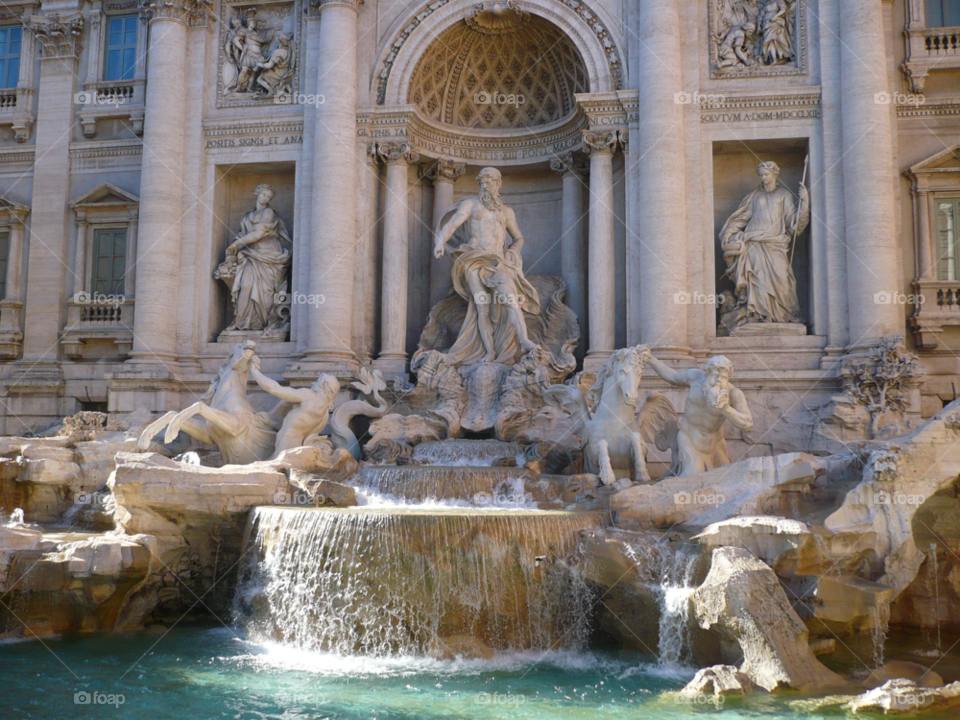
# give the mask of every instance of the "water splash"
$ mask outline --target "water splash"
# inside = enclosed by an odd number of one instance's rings
[[[523,468],[460,466],[383,466],[363,465],[350,482],[356,484],[362,492],[402,502],[407,501],[414,503],[453,501],[481,506],[536,507],[526,496],[531,489],[536,491],[536,500],[557,501],[563,493],[563,482],[544,479]]]
[[[376,509],[303,509],[266,507],[253,510],[247,534],[248,561],[238,587],[235,608],[255,641],[277,641],[303,649],[368,656],[422,655],[440,647],[475,641],[495,650],[579,649],[585,645],[590,623],[590,595],[582,576],[563,561],[575,548],[581,531],[603,525],[598,513],[404,508],[387,511]]]
[[[9,515],[8,519],[4,523],[5,526],[12,527],[16,527],[25,524],[25,516],[22,508],[15,508]]]

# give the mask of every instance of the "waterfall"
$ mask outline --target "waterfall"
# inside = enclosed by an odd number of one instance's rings
[[[422,443],[415,448],[412,457],[415,462],[428,465],[486,467],[492,466],[496,461],[508,458],[514,459],[518,467],[523,467],[526,461],[523,452],[523,448],[519,444],[495,440],[448,439],[443,441],[429,442]]]
[[[664,536],[651,533],[651,541],[647,543],[634,543],[626,546],[628,554],[636,565],[640,575],[640,581],[650,589],[658,598],[660,613],[658,632],[658,663],[664,667],[676,667],[689,660],[690,644],[689,610],[690,597],[696,588],[694,583],[700,555],[696,546],[683,543],[668,542]]]
[[[936,618],[937,634],[937,651],[938,655],[942,655],[942,649],[941,626],[939,615],[940,600],[939,599],[939,574],[938,569],[937,544],[932,542],[929,546],[932,559],[932,573],[934,588],[934,595],[935,599],[934,610]]]
[[[584,579],[563,561],[575,548],[581,531],[602,526],[600,514],[519,510],[392,508],[311,509],[262,507],[252,511],[246,538],[247,561],[241,575],[234,607],[255,640],[277,640],[306,649],[379,656],[422,654],[448,639],[477,641],[496,650],[577,649],[585,645],[590,624],[590,596]]]
[[[871,632],[873,647],[873,661],[875,669],[883,666],[884,662],[884,656],[885,644],[888,632],[890,611],[889,604],[883,603],[872,606],[870,612],[872,621]]]
[[[555,481],[540,477],[525,468],[462,466],[381,466],[363,465],[350,481],[361,489],[414,502],[437,501],[461,501],[461,505],[472,504],[482,506],[522,506],[527,492],[533,492],[532,499],[538,501],[558,500],[563,491],[563,479]]]

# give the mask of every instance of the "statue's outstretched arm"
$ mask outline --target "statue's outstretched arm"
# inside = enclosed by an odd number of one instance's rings
[[[679,386],[690,386],[696,379],[695,373],[701,372],[695,369],[686,371],[674,370],[661,361],[650,355],[647,361],[647,366],[652,367],[657,374],[664,380],[672,385]]]
[[[265,391],[272,395],[288,402],[297,404],[310,400],[314,392],[306,388],[298,389],[281,386],[279,383],[266,376],[255,367],[251,367],[250,374],[258,385]]]

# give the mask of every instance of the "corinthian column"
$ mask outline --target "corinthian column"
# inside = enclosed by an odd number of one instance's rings
[[[384,228],[382,265],[381,351],[376,366],[389,377],[404,373],[406,361],[407,298],[408,294],[408,164],[418,161],[419,155],[409,143],[378,143],[378,153],[386,163],[386,175],[384,207]]]
[[[628,243],[638,243],[640,287],[639,320],[641,342],[660,350],[658,356],[687,353],[687,306],[675,302],[675,293],[686,290],[686,237],[683,126],[681,108],[675,101],[675,94],[682,92],[681,26],[678,0],[640,0],[637,26],[639,34],[638,85],[641,89],[638,110],[640,131],[632,142],[632,154],[641,165],[638,178],[639,207],[636,214],[636,236],[628,232]]]
[[[176,335],[181,256],[181,220],[184,213],[182,177],[183,173],[187,34],[190,27],[206,25],[208,3],[195,0],[174,0],[163,3],[147,3],[142,6],[142,18],[149,22],[149,44],[141,173],[138,252],[136,268],[136,299],[134,321],[134,341],[130,363],[136,365],[165,365],[169,367],[176,362]]]
[[[840,5],[843,171],[849,319],[850,353],[872,344],[880,337],[902,331],[904,323],[903,308],[893,303],[882,304],[876,301],[876,295],[901,291],[901,269],[895,237],[895,184],[897,176],[893,155],[890,105],[879,101],[889,93],[882,4],[873,0],[843,0]]]
[[[550,168],[562,175],[561,226],[561,276],[567,288],[567,303],[576,314],[583,328],[586,323],[586,285],[584,271],[586,264],[585,249],[583,240],[584,196],[584,187],[587,175],[587,164],[582,156],[574,153],[568,153],[550,160]]]
[[[303,365],[316,370],[355,368],[357,361],[352,347],[353,291],[357,237],[357,175],[360,159],[355,155],[357,88],[357,22],[360,0],[310,0],[313,8],[311,22],[319,22],[316,93],[324,98],[321,105],[305,107],[305,121],[315,127],[312,196],[312,233],[309,260],[309,293],[323,297],[325,302],[309,311],[307,321],[307,347]]]
[[[23,42],[33,42],[31,33],[40,41],[41,55],[36,132],[36,161],[33,178],[31,237],[29,242],[24,322],[23,359],[32,368],[38,363],[57,363],[59,334],[63,326],[63,299],[65,283],[67,222],[69,182],[69,144],[74,110],[75,76],[84,22],[80,15],[65,20],[55,15],[50,17],[33,16]]]
[[[584,369],[593,372],[598,371],[613,353],[615,340],[615,276],[614,207],[612,161],[617,141],[616,132],[603,132],[585,131],[583,137],[584,147],[590,154],[588,270],[588,317],[589,339],[587,356],[584,362]]]
[[[430,171],[430,178],[434,187],[432,229],[435,233],[443,216],[453,204],[455,181],[465,173],[465,165],[449,159],[440,158]],[[451,284],[452,260],[446,253],[442,258],[432,260],[431,265],[430,291],[431,306],[440,301]]]

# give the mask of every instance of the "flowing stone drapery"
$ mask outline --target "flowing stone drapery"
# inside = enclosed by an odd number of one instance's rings
[[[164,364],[176,361],[177,302],[179,295],[181,240],[181,220],[184,212],[182,175],[184,154],[186,105],[183,90],[186,79],[188,25],[199,23],[195,3],[178,0],[161,5],[144,5],[144,17],[149,20],[148,77],[144,126],[144,148],[141,173],[138,256],[136,268],[138,293],[134,318],[134,341],[131,364]]]
[[[384,205],[385,210],[384,223],[381,328],[381,350],[376,366],[387,376],[403,373],[406,361],[407,301],[408,289],[408,164],[417,162],[419,155],[409,143],[379,143],[377,149],[379,155],[387,162]]]
[[[36,209],[31,220],[31,240],[29,244],[24,322],[23,361],[33,366],[39,363],[56,363],[58,356],[59,334],[62,328],[68,200],[70,178],[64,169],[70,166],[69,155],[70,130],[74,109],[75,76],[84,22],[80,16],[69,19],[32,17],[24,42],[33,34],[41,43],[41,61],[36,128],[36,160],[33,176],[33,202]]]
[[[900,332],[904,324],[902,308],[894,303],[876,302],[876,293],[897,293],[901,287],[901,265],[896,242],[895,211],[895,183],[898,175],[893,159],[891,105],[876,102],[877,94],[890,92],[882,4],[869,0],[844,0],[840,4],[840,17],[843,160],[845,219],[845,241],[847,248],[847,287],[849,311],[849,351],[854,353],[885,336]]]
[[[687,354],[687,313],[690,306],[676,302],[676,293],[696,289],[687,287],[687,240],[686,236],[683,121],[681,110],[684,106],[676,103],[676,95],[683,91],[679,4],[674,0],[640,0],[637,26],[639,34],[639,125],[642,130],[632,144],[641,167],[638,175],[636,235],[628,234],[628,242],[639,243],[641,300],[639,304],[641,343],[650,344],[660,358]]]
[[[562,175],[561,226],[561,276],[567,288],[566,302],[576,314],[582,327],[586,322],[586,285],[583,269],[586,264],[583,239],[584,199],[584,187],[587,175],[587,166],[582,157],[573,153],[567,153],[562,156],[553,158],[550,162],[550,168]]]
[[[612,131],[602,132],[584,131],[584,149],[590,152],[588,272],[588,291],[589,295],[588,316],[589,340],[587,356],[584,362],[584,369],[595,373],[604,365],[613,353],[615,341],[615,267],[614,210],[612,160],[617,141],[616,133]]]
[[[305,120],[315,127],[312,198],[312,234],[309,259],[309,293],[323,301],[307,309],[307,347],[303,365],[309,366],[311,371],[355,367],[357,360],[351,345],[353,316],[353,291],[357,234],[356,188],[359,159],[355,155],[357,88],[357,19],[361,0],[312,0],[311,22],[319,22],[316,93],[324,98],[322,105],[305,106]]]
[[[434,190],[433,200],[432,231],[436,232],[444,215],[454,203],[454,186],[456,181],[465,171],[465,165],[446,158],[440,158],[431,170],[431,177]],[[431,263],[430,294],[430,301],[431,307],[441,300],[450,286],[450,280],[453,263],[451,257],[445,256]]]

